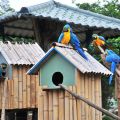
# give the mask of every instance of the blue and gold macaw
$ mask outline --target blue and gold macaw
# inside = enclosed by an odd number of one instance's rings
[[[96,35],[98,34],[93,34],[92,37],[93,40],[92,43],[96,48],[97,46],[104,55],[105,53],[104,49],[105,45],[105,38],[102,36]],[[105,47],[105,49],[106,49],[106,48]]]
[[[77,52],[78,50],[78,52],[84,59],[88,60],[88,59],[83,50],[80,46],[80,42],[77,36],[73,33],[72,29],[69,24],[67,24],[63,27],[63,31],[60,35],[58,39],[58,42],[63,44],[67,44],[66,45],[70,43],[71,43],[71,46],[72,44],[75,48]]]
[[[114,74],[116,69],[116,65],[120,63],[120,56],[119,56],[111,50],[106,50],[106,55],[107,53],[105,60],[106,62],[111,63],[111,68],[110,68],[112,73]],[[113,77],[113,76],[112,74],[109,78],[109,83],[110,85]]]

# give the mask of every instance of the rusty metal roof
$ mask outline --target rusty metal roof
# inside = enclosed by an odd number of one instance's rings
[[[12,43],[8,41],[4,43],[0,41],[0,52],[6,60],[9,63],[7,64],[11,64],[16,65],[14,64],[21,65],[29,65],[34,64],[39,61],[39,59],[43,57],[45,54],[44,52],[37,43],[31,44],[30,43],[28,44],[22,43],[20,44],[16,42],[17,43]]]
[[[109,70],[100,63],[93,57],[87,52],[85,50],[85,53],[89,60],[88,61],[83,58],[79,53],[72,49],[66,48],[56,47],[58,46],[51,48],[45,55],[44,57],[40,59],[40,61],[33,66],[28,72],[28,74],[33,74],[37,72],[38,70],[39,72],[40,67],[44,62],[48,62],[49,61],[49,57],[56,52],[66,59],[69,62],[73,65],[79,70],[83,73],[96,73],[101,74],[108,75],[112,74]]]

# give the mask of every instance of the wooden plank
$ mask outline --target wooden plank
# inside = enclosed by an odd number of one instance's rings
[[[39,75],[36,75],[36,81],[35,79],[36,83],[35,85],[36,85],[35,89],[36,88],[35,92],[36,94],[35,93],[36,100],[35,98],[36,102],[35,100],[35,106],[37,109],[38,105],[38,98],[37,100],[38,97],[39,91],[40,93],[39,89],[40,85],[39,84]]]
[[[22,68],[23,72],[23,108],[27,108],[27,78],[26,73],[27,71],[26,66],[23,66],[23,70]]]
[[[31,77],[30,82],[30,92],[31,90],[30,95],[30,104],[32,108],[35,108],[35,98],[36,100],[35,93],[35,86],[36,76],[35,75],[31,75],[30,79]]]
[[[2,102],[2,107],[1,116],[1,120],[5,120],[5,108],[6,110],[5,105],[6,101],[6,97],[7,93],[6,95],[7,90],[6,92],[7,86],[7,79],[9,78],[6,78],[3,83],[3,88],[4,86],[3,93],[2,99],[3,97]]]
[[[75,97],[73,97],[73,119],[76,120],[77,120],[77,107],[76,104],[77,106],[77,101]],[[76,86],[73,86],[73,92],[77,93],[76,92]]]
[[[92,88],[91,90],[92,86],[92,81],[91,74],[89,74],[88,79],[89,77],[88,82],[89,86],[88,84],[88,90],[89,92],[88,91],[89,99],[92,103]],[[90,106],[89,107],[89,120],[92,120],[92,110]]]
[[[47,91],[43,91],[44,97],[44,120],[48,120],[49,119],[48,116],[49,118],[48,109],[48,104],[49,106],[48,101],[49,103],[48,96],[48,92]]]
[[[96,86],[95,84],[96,93],[95,91],[96,95],[96,105],[101,106],[99,107],[103,107],[101,105],[101,97],[100,92],[101,94],[101,87],[100,89],[101,84],[100,75],[96,75],[95,80],[95,82]],[[96,110],[96,119],[101,120],[101,112],[100,112]]]
[[[11,104],[11,108],[14,108],[14,80],[9,80],[10,82],[10,94]]]
[[[7,81],[8,94],[8,109],[10,109],[10,80]],[[13,102],[14,102],[14,101],[13,100]]]
[[[77,69],[76,72],[76,80],[77,94],[80,95],[81,95],[81,85],[80,87],[81,83],[81,78],[80,73]],[[81,120],[81,101],[79,100],[77,100],[77,109],[78,115],[77,113],[78,117],[77,115],[78,120]]]
[[[31,93],[30,88],[30,75],[26,75],[27,79],[26,86],[27,84],[27,89],[26,87],[27,91],[27,108],[30,108],[30,91]],[[27,71],[29,69],[28,65],[27,67],[26,65]]]
[[[65,109],[64,96],[64,91],[63,90],[59,90],[59,120],[64,120],[65,118],[64,119],[65,111],[64,109]]]
[[[44,97],[41,91],[39,95],[38,106],[38,120],[44,120]]]
[[[49,91],[48,93],[49,105],[49,120],[53,120],[53,95],[52,91]],[[60,112],[59,114],[61,114]],[[61,118],[61,120],[62,120],[62,119]]]
[[[22,108],[23,104],[23,79],[22,66],[20,64],[19,67],[18,71],[19,73],[18,72],[19,77],[18,84],[18,100],[19,108]]]
[[[69,113],[70,117],[69,120],[73,120],[73,103],[72,105],[73,101],[73,98],[71,94],[69,97],[70,101],[70,105],[69,110],[70,108],[70,115]],[[69,88],[72,92],[72,86],[69,86]]]
[[[14,108],[18,108],[18,68],[17,67],[19,66],[13,66],[13,73],[14,87]]]
[[[84,85],[84,74],[81,73],[80,76],[81,74],[81,96],[85,97],[85,95],[84,88],[85,90]],[[81,101],[81,109],[82,107],[81,112],[81,119],[83,120],[87,119],[84,117],[86,116],[85,111],[85,103]]]
[[[91,84],[92,82],[92,88],[91,86],[92,90],[91,88],[92,94],[92,102],[95,103],[95,81],[93,73],[92,75],[92,79]],[[92,120],[95,120],[95,109],[94,108],[90,108],[92,109]]]
[[[66,90],[65,92],[65,120],[69,120],[69,101],[70,103],[69,98],[69,94]]]
[[[89,98],[88,93],[88,89],[89,83],[88,78],[88,74],[85,74],[85,86],[84,84],[85,88],[85,98],[88,99]],[[85,106],[85,110],[86,116],[86,120],[89,120],[89,107],[86,103]]]
[[[57,91],[53,91],[53,120],[58,120],[58,96]]]
[[[99,93],[100,105],[102,108],[102,94],[101,81],[101,77],[98,79],[100,79],[99,83],[99,87],[100,93]],[[98,113],[100,114],[100,120],[102,120],[102,112]]]

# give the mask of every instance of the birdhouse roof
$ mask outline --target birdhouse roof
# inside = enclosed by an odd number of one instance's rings
[[[68,47],[63,46],[65,47],[54,46],[56,47],[53,47],[45,54],[43,58],[41,58],[39,62],[34,65],[28,72],[28,74],[34,74],[39,71],[40,68],[42,64],[46,63],[44,62],[49,62],[49,57],[50,59],[51,55],[55,54],[55,52],[59,54],[60,55],[73,65],[79,70],[83,73],[95,73],[107,75],[109,75],[112,73],[109,70],[100,63],[93,57],[88,53],[89,52],[84,51],[89,60],[88,61],[86,60],[79,54],[75,50]]]
[[[41,49],[37,43],[31,44],[30,43],[28,44],[22,43],[20,44],[16,42],[14,43],[12,43],[8,41],[4,43],[1,40],[0,45],[0,52],[3,56],[9,65],[10,64],[14,64],[12,65],[18,64],[16,65],[21,65],[25,64],[26,65],[30,65],[34,64],[39,61],[39,59],[43,57],[45,54],[43,50]]]

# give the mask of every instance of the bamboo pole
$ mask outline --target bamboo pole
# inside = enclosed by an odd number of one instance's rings
[[[6,97],[7,93],[6,95],[7,90],[6,92],[7,86],[7,82],[8,78],[6,77],[7,78],[3,81],[4,83],[3,84],[4,86],[3,93],[2,106],[1,119],[1,120],[5,120],[5,107]]]
[[[81,96],[76,94],[76,93],[73,92],[66,88],[68,87],[65,86],[60,84],[59,86],[63,89],[67,91],[68,92],[77,99],[81,100],[88,104],[90,106],[91,106],[96,109],[109,116],[112,118],[119,120],[120,120],[120,117],[102,108],[94,104],[88,100]]]

